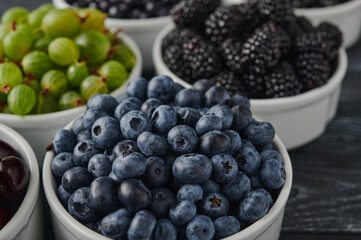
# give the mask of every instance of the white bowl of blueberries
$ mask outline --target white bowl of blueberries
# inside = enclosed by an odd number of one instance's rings
[[[287,152],[271,124],[263,122],[252,116],[247,98],[240,96],[231,97],[224,88],[211,85],[207,80],[199,81],[194,88],[186,89],[167,76],[161,75],[148,80],[140,78],[128,84],[127,94],[118,100],[108,95],[96,94],[87,102],[87,112],[56,133],[53,140],[53,150],[46,153],[43,169],[44,190],[50,207],[54,232],[57,239],[170,239],[264,239],[275,240],[279,237],[284,210],[292,185],[292,166]]]

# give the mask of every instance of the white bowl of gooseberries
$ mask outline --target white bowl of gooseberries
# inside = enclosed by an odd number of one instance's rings
[[[56,9],[50,4],[45,4],[31,12],[21,7],[10,8],[2,17],[2,24],[0,28],[0,58],[4,61],[0,66],[0,122],[4,123],[15,129],[30,142],[40,162],[45,154],[46,148],[56,130],[85,111],[85,103],[94,93],[109,93],[114,96],[120,95],[129,81],[140,76],[142,67],[142,56],[137,45],[129,36],[122,32],[111,33],[104,28],[104,16],[101,12],[94,9],[80,9],[76,12],[72,9]]]

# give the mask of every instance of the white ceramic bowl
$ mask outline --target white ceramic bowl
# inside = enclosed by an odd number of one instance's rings
[[[323,133],[328,122],[335,116],[341,89],[341,85],[347,69],[347,56],[345,50],[340,49],[338,59],[339,63],[335,72],[326,85],[298,95],[297,96],[274,99],[251,99],[251,108],[253,113],[262,119],[271,123],[282,140],[287,149],[292,149],[303,145],[313,140]],[[175,81],[186,87],[192,87],[187,83],[174,74],[166,65],[162,59],[161,50],[161,43],[163,38],[175,27],[172,23],[163,29],[156,39],[153,49],[153,56],[155,67],[157,74],[162,74],[170,76]]]
[[[55,179],[52,174],[51,169],[51,163],[54,156],[54,152],[49,150],[46,154],[43,167],[43,185],[47,200],[50,207],[53,226],[56,239],[77,240],[87,239],[88,240],[109,240],[109,238],[103,236],[89,229],[72,217],[62,205],[57,196],[57,187]],[[285,207],[290,193],[293,176],[291,162],[287,150],[277,135],[276,135],[273,142],[275,147],[283,157],[286,175],[286,180],[277,199],[267,215],[244,230],[227,238],[227,240],[277,240],[280,233]],[[72,125],[72,121],[64,128],[70,130]]]
[[[18,210],[12,218],[0,232],[0,239],[5,240],[36,240],[43,239],[43,217],[41,199],[39,194],[40,182],[38,162],[37,163],[36,157],[32,149],[26,140],[18,133],[5,125],[0,123],[0,140],[4,141],[14,148],[26,162],[30,171],[30,178],[28,188],[25,196]]]
[[[171,22],[171,18],[168,16],[159,17],[142,19],[125,19],[111,18],[107,18],[105,22],[107,27],[112,30],[122,29],[128,34],[132,37],[139,46],[143,56],[144,60],[144,69],[149,71],[153,69],[152,54],[151,50],[155,39],[158,34],[167,24]],[[52,0],[54,5],[58,8],[67,8],[72,7],[64,0]]]
[[[0,113],[0,122],[5,124],[13,128],[17,131],[29,142],[37,156],[39,162],[39,166],[42,166],[42,162],[44,158],[46,150],[45,149],[48,144],[51,143],[53,137],[56,131],[85,111],[87,107],[83,106],[72,109],[52,113],[37,115],[31,115],[22,117],[17,115]],[[126,82],[122,86],[110,93],[113,96],[118,96],[125,92],[127,84],[141,75],[142,65],[142,55],[137,45],[130,37],[123,33],[118,34],[123,40],[126,45],[128,45],[135,54],[137,59],[136,63]]]

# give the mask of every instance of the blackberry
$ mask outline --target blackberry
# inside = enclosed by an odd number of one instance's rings
[[[313,5],[315,1],[313,0],[291,0],[292,7],[295,8],[303,8],[312,7],[312,5]]]
[[[264,76],[256,73],[246,73],[242,75],[242,82],[244,87],[246,91],[246,94],[244,94],[250,98],[263,98],[265,86],[264,88]]]
[[[287,24],[286,30],[292,38],[295,38],[305,33],[307,33],[315,30],[312,24],[307,18],[303,17],[302,16],[298,17],[293,14],[292,14]]]
[[[334,42],[334,48],[338,49],[341,47],[343,40],[343,35],[339,28],[336,26],[332,24],[327,22],[324,22],[320,24],[316,29],[317,32],[320,32],[327,37],[329,41]]]
[[[231,72],[226,70],[221,72],[214,77],[210,79],[211,81],[215,83],[216,86],[220,86],[224,87],[227,91],[231,93],[232,95],[237,94],[245,95],[246,91],[242,83],[241,77],[233,72]]]
[[[292,8],[289,0],[259,0],[259,1],[258,5],[261,17],[264,21],[274,21],[281,25],[287,21],[291,16],[292,12]]]
[[[254,30],[262,24],[262,21],[260,13],[258,6],[258,0],[250,0],[246,3],[237,5],[238,15],[242,17],[243,23],[239,25],[239,29],[242,31],[240,36],[244,41],[252,32],[253,34]]]
[[[331,72],[331,68],[329,62],[327,61],[322,53],[312,52],[305,52],[307,53],[302,53],[296,56],[295,62],[295,66],[297,70],[299,78],[303,85],[303,90],[306,91],[324,85],[328,81]]]
[[[225,61],[225,63],[233,72],[242,73],[242,68],[241,59],[242,49],[243,43],[239,40],[230,38],[225,41],[221,44],[220,51],[221,55]]]

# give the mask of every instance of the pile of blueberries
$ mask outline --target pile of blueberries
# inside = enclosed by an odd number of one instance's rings
[[[277,197],[285,181],[286,175],[282,157],[272,144],[275,132],[271,124],[253,120],[249,100],[240,94],[231,96],[224,88],[215,86],[205,78],[194,83],[193,88],[185,89],[167,76],[157,76],[148,81],[143,78],[136,79],[127,86],[127,95],[120,99],[104,94],[96,94],[87,101],[87,110],[84,115],[73,122],[71,130],[60,129],[53,138],[53,148],[56,154],[52,161],[51,168],[58,184],[57,194],[62,204],[73,217],[91,229],[110,238],[117,239],[167,239],[192,239],[196,240],[219,239],[235,234],[258,220],[267,214]]]

